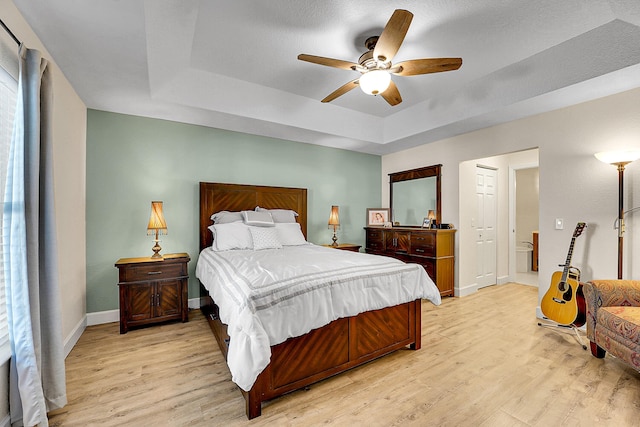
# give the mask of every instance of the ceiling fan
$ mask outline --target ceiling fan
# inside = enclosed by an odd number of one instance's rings
[[[409,76],[448,71],[457,70],[462,64],[462,58],[431,58],[408,60],[394,65],[391,61],[401,46],[414,15],[407,10],[397,9],[390,18],[380,36],[369,37],[364,44],[368,51],[361,55],[357,63],[324,57],[304,54],[297,55],[299,60],[342,69],[358,71],[362,74],[359,78],[353,80],[340,87],[322,100],[323,103],[329,102],[348,92],[358,86],[366,93],[372,95],[381,95],[392,107],[402,102],[402,98],[396,85],[391,79],[391,74],[402,76]]]

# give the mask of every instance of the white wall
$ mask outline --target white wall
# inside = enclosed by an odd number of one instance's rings
[[[443,222],[452,222],[457,225],[463,222],[459,190],[459,170],[461,162],[539,147],[540,201],[540,250],[540,297],[548,290],[548,281],[559,263],[564,262],[575,223],[585,220],[588,224],[587,232],[576,243],[572,264],[581,269],[583,281],[595,278],[615,278],[617,274],[617,233],[611,226],[617,215],[618,185],[617,172],[614,167],[600,162],[592,155],[596,152],[631,147],[640,149],[640,88],[620,94],[466,134],[385,156],[382,160],[382,201],[389,204],[388,173],[439,163],[443,164],[442,193]],[[640,265],[631,265],[635,254],[640,253],[640,214],[628,215],[625,239],[625,279],[640,279]],[[457,233],[456,291],[472,286],[474,264],[470,260],[466,252],[470,244],[459,237],[463,233]],[[640,205],[640,161],[628,165],[625,172],[625,208]],[[554,218],[563,218],[566,225],[564,230],[554,230]],[[499,247],[507,246],[504,234],[500,233]]]
[[[60,272],[59,277],[62,301],[62,330],[65,341],[65,348],[69,351],[81,333],[86,322],[86,286],[85,223],[86,106],[78,96],[33,31],[24,20],[11,0],[0,0],[0,8],[2,20],[27,47],[40,50],[49,61],[49,68],[52,73],[53,97],[53,124],[52,128],[53,140],[55,200]],[[4,399],[0,399],[0,421],[8,413]],[[0,378],[4,383],[6,372],[6,367],[0,367]]]

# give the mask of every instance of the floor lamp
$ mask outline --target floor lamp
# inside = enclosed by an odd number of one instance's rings
[[[624,177],[624,170],[626,165],[640,158],[640,151],[613,151],[609,152],[604,152],[596,153],[595,157],[599,160],[605,163],[611,164],[617,167],[619,179],[618,214],[618,272],[618,279],[622,279],[623,273],[623,237],[625,229],[624,222],[624,187],[623,183]]]

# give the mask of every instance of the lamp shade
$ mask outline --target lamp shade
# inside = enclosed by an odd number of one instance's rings
[[[329,226],[338,226],[340,225],[339,216],[339,207],[337,206],[332,206],[331,211],[331,212],[328,223]]]
[[[151,201],[151,212],[147,229],[147,234],[151,235],[156,231],[161,234],[167,234],[167,227],[165,219],[163,213],[163,201]]]
[[[629,151],[614,151],[600,152],[595,154],[595,157],[602,162],[617,165],[625,165],[634,161],[640,158],[640,150],[631,150]]]
[[[428,213],[428,218],[429,220],[433,220],[437,218],[436,217],[434,210],[429,210]]]
[[[391,76],[387,71],[381,70],[373,70],[365,73],[360,77],[359,81],[359,85],[362,91],[367,94],[372,95],[376,95],[382,93],[387,89],[389,85],[391,80]]]

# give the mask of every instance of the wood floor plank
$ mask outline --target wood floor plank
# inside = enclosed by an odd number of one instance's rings
[[[596,359],[578,345],[574,335],[557,330],[539,327],[535,315],[538,295],[537,288],[516,284],[489,287],[465,298],[446,298],[439,308],[423,301],[422,310],[423,347],[420,351],[402,350],[348,372],[263,404],[262,416],[250,422],[246,420],[242,395],[231,381],[229,372],[206,321],[197,310],[191,311],[189,323],[172,323],[133,330],[120,336],[118,323],[88,327],[66,360],[69,405],[50,414],[51,426],[273,426],[343,425],[392,426],[396,425],[435,426],[635,426],[640,418],[640,374],[615,358]]]

